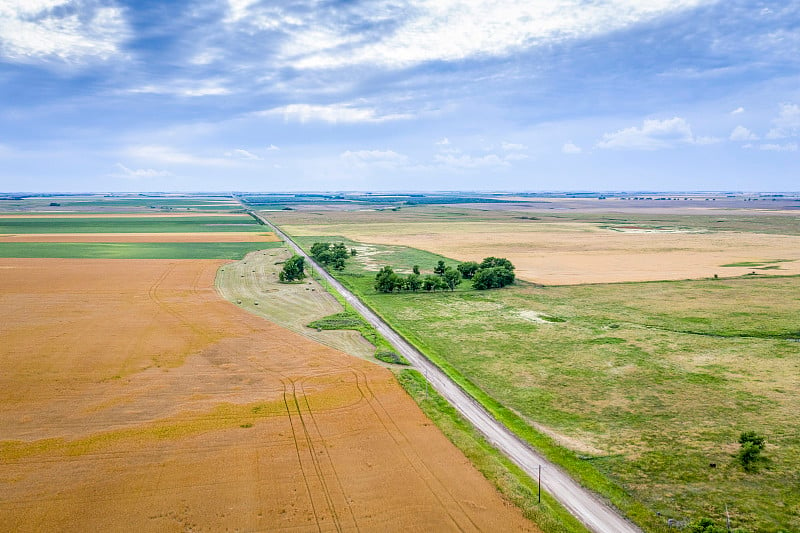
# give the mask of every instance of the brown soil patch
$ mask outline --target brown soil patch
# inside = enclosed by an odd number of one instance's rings
[[[198,242],[276,242],[280,240],[271,232],[258,233],[252,232],[196,232],[194,233],[71,233],[49,234],[0,234],[0,242],[45,242],[68,243],[105,243],[144,242],[148,243],[157,242]]]
[[[310,531],[375,530],[530,530],[535,528],[511,507],[421,413],[387,370],[330,349],[239,309],[218,297],[212,285],[220,261],[134,260],[0,259],[0,335],[0,495],[0,522],[6,530],[275,530]]]
[[[360,242],[414,247],[461,260],[480,260],[488,255],[506,257],[514,263],[519,278],[545,284],[570,284],[687,279],[720,276],[739,276],[755,271],[771,274],[800,274],[800,236],[747,233],[647,233],[614,231],[580,223],[540,223],[534,224],[467,222],[463,223],[434,223],[352,224],[285,226],[286,232],[295,235],[340,235]],[[778,259],[789,260],[778,264],[779,269],[761,270],[746,267],[724,267],[720,265],[740,262],[769,261]]]

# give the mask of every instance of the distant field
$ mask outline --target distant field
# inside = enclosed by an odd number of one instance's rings
[[[192,217],[100,217],[0,217],[0,234],[35,233],[39,234],[54,233],[149,233],[172,232],[184,233],[201,232],[264,232],[264,227],[257,224],[253,218],[243,215],[236,217],[228,216],[212,217],[208,216]]]
[[[773,262],[770,274],[800,274],[800,236],[791,235],[705,231],[686,226],[650,227],[619,223],[611,228],[591,223],[569,222],[547,222],[523,220],[512,222],[436,222],[348,223],[343,220],[336,224],[283,225],[286,231],[295,236],[339,235],[361,243],[404,246],[421,249],[464,261],[479,261],[484,257],[494,255],[508,258],[517,266],[517,274],[521,279],[548,285],[685,279],[695,278],[739,276],[758,269],[736,263]]]
[[[174,233],[69,233],[35,234],[30,233],[18,234],[0,234],[0,243],[46,242],[51,243],[75,243],[80,242],[84,243],[93,242],[97,243],[110,242],[118,243],[123,242],[139,243],[144,242],[181,242],[185,243],[192,242],[204,243],[215,242],[275,242],[279,240],[272,232],[257,233],[251,232],[216,232]]]
[[[725,505],[729,505],[735,526],[751,531],[800,531],[800,493],[793,478],[800,467],[800,435],[793,421],[800,409],[800,315],[800,277],[744,277],[739,279],[536,287],[525,284],[494,291],[471,291],[466,283],[455,292],[381,295],[373,290],[374,272],[370,259],[406,269],[413,262],[430,269],[437,255],[395,246],[372,245],[369,259],[359,254],[338,277],[357,292],[399,331],[436,358],[447,362],[466,378],[562,446],[572,450],[575,462],[603,473],[651,509],[648,528],[668,518],[682,519],[709,516],[723,521]],[[769,464],[754,474],[745,474],[734,460],[739,432],[753,429],[767,437]],[[300,237],[306,246],[322,237]]]
[[[224,196],[209,196],[181,197],[165,196],[107,197],[96,195],[89,196],[55,196],[2,199],[0,203],[0,212],[31,211],[57,212],[62,211],[84,212],[147,211],[155,212],[160,211],[225,211],[241,209],[241,205],[230,197]]]
[[[280,242],[88,242],[0,242],[0,257],[9,258],[96,258],[123,259],[240,259],[251,251],[282,246]]]

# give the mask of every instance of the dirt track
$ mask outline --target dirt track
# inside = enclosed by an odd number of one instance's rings
[[[2,259],[0,263],[0,336],[0,495],[0,523],[9,530],[221,530],[225,529],[315,531],[370,530],[534,530],[516,508],[512,508],[420,412],[387,370],[325,347],[240,310],[219,298],[212,286],[219,261]]]

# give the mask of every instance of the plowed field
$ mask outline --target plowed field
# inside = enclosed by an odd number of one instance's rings
[[[385,369],[335,351],[243,311],[219,298],[212,285],[220,261],[21,259],[1,259],[0,264],[0,474],[0,525],[11,531],[252,530],[330,531],[357,530],[529,530],[533,529],[428,421]]]

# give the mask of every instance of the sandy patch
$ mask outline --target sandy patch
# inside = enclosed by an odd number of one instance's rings
[[[45,242],[68,243],[94,243],[113,242],[117,243],[130,242],[172,242],[176,243],[183,242],[276,242],[280,240],[271,232],[258,233],[252,232],[196,232],[194,233],[70,233],[48,234],[0,234],[0,242]]]
[[[21,259],[0,259],[4,274],[0,279],[0,371],[0,524],[12,531],[249,530],[299,531],[406,530],[456,531],[529,530],[534,528],[500,498],[493,488],[422,414],[386,369],[335,351],[243,311],[220,298],[212,286],[220,261]]]
[[[685,279],[719,276],[739,276],[755,270],[748,267],[721,267],[730,263],[784,260],[776,269],[754,271],[775,274],[800,274],[800,236],[729,232],[711,233],[626,233],[580,223],[542,223],[530,224],[465,222],[461,223],[409,223],[354,225],[349,224],[285,226],[287,233],[299,235],[340,235],[356,241],[374,244],[400,245],[418,248],[464,261],[479,260],[488,255],[506,257],[516,265],[518,278],[544,284],[568,284]]]

